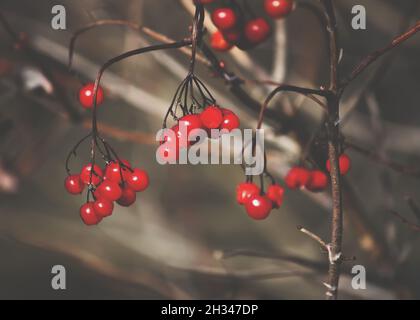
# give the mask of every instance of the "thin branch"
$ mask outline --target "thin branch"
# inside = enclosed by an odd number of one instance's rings
[[[257,129],[260,129],[264,120],[264,114],[268,106],[271,101],[278,93],[285,92],[292,92],[300,94],[305,96],[306,97],[309,95],[316,95],[325,97],[328,93],[322,90],[306,88],[291,85],[283,84],[274,89],[271,93],[270,93],[261,107],[258,121],[257,125]]]
[[[420,31],[420,21],[417,21],[416,24],[404,33],[394,38],[391,43],[384,47],[375,51],[364,58],[363,58],[353,70],[349,77],[340,85],[340,91],[344,90],[348,84],[356,78],[372,64],[382,56],[386,54],[393,49],[399,46],[418,32]]]
[[[305,234],[318,243],[321,247],[323,249],[326,251],[328,251],[328,247],[327,243],[326,243],[317,235],[301,226],[299,226],[297,227],[299,231]]]
[[[391,169],[396,172],[412,176],[420,179],[420,167],[410,166],[404,165],[385,158],[381,155],[359,146],[353,143],[346,141],[345,146],[369,158],[374,161]]]
[[[125,26],[133,30],[138,32],[142,32],[152,38],[163,43],[172,43],[176,41],[165,35],[158,32],[147,27],[141,26],[136,23],[124,20],[114,19],[105,19],[103,20],[98,20],[75,31],[72,36],[70,40],[69,48],[69,52],[68,67],[71,68],[73,61],[74,52],[76,41],[80,36],[88,31],[101,26]],[[199,54],[197,54],[196,59],[205,65],[209,67],[211,64],[206,58]],[[191,57],[191,48],[182,47],[178,49],[185,54]]]
[[[420,232],[420,225],[417,224],[410,221],[397,212],[392,210],[389,212],[394,215],[396,217],[403,223],[409,227],[413,230],[417,232]]]
[[[281,86],[284,84],[270,80],[266,80],[248,79],[244,79],[245,82],[247,82],[255,84],[259,84],[275,86]],[[327,105],[315,95],[313,94],[305,94],[306,97],[311,100],[317,104],[323,109],[326,111],[327,109]]]

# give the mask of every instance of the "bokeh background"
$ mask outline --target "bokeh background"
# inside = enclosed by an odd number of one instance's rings
[[[89,131],[89,114],[82,111],[75,97],[82,83],[93,80],[101,64],[121,52],[158,42],[146,35],[120,27],[101,27],[84,34],[77,42],[73,72],[67,69],[68,44],[73,31],[98,19],[127,19],[175,39],[187,38],[191,17],[191,1],[165,0],[62,0],[67,12],[67,30],[57,32],[51,28],[51,9],[57,1],[1,0],[0,10],[15,31],[27,33],[27,49],[15,50],[5,29],[0,33],[0,298],[46,299],[201,299],[323,299],[327,257],[315,243],[296,229],[300,224],[329,240],[331,198],[328,193],[313,194],[303,191],[286,191],[284,206],[262,222],[252,221],[235,201],[235,188],[244,178],[240,166],[228,165],[190,166],[161,166],[156,163],[154,138],[176,88],[187,72],[189,57],[175,50],[130,58],[107,71],[103,84],[107,98],[98,114],[104,134],[120,155],[150,172],[151,185],[132,208],[117,208],[112,216],[96,227],[84,227],[77,212],[85,197],[68,196],[63,187],[65,158],[74,144]],[[341,105],[343,132],[348,140],[376,155],[381,161],[349,149],[354,168],[345,179],[344,194],[345,227],[344,254],[357,260],[344,263],[340,294],[341,299],[415,299],[420,297],[419,234],[390,213],[394,211],[416,223],[416,199],[420,204],[418,176],[394,171],[381,162],[391,161],[413,169],[419,164],[420,146],[419,71],[420,36],[416,36],[376,64],[349,88]],[[236,49],[221,56],[229,68],[245,79],[266,79],[314,87],[325,84],[328,76],[325,36],[319,20],[307,4],[316,6],[318,1],[299,1],[300,5],[287,19],[273,23],[275,31],[269,41],[246,53]],[[341,69],[346,73],[366,54],[386,44],[418,19],[420,10],[417,0],[340,0],[336,2],[342,52]],[[291,95],[279,97],[271,106],[282,120],[270,119],[266,128],[269,168],[280,181],[291,166],[297,163],[308,141],[321,127],[322,111],[310,101]],[[257,114],[233,95],[226,84],[200,63],[197,71],[222,105],[231,108],[240,115],[243,128],[255,128]],[[350,269],[356,263],[367,267],[367,290],[352,290]],[[51,267],[58,264],[65,266],[67,273],[67,290],[55,292],[51,287]],[[365,5],[367,12],[367,30],[356,31],[351,28],[351,7],[357,4]],[[258,101],[263,101],[271,87],[246,82],[243,87]],[[71,163],[76,172],[89,158],[89,144],[80,150],[78,159]],[[262,14],[262,1],[248,1],[257,14]]]

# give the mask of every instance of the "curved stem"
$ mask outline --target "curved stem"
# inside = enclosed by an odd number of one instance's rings
[[[260,129],[262,125],[264,118],[264,114],[268,106],[268,105],[271,101],[278,93],[286,91],[301,94],[307,97],[309,95],[316,95],[326,97],[327,93],[326,91],[321,90],[306,88],[299,87],[291,85],[284,84],[279,86],[270,93],[261,107],[257,126],[257,129]]]
[[[68,66],[70,70],[72,65],[75,45],[76,41],[80,35],[86,32],[99,26],[116,26],[114,25],[126,26],[136,31],[141,31],[142,27],[136,23],[124,20],[115,19],[106,19],[102,20],[98,20],[81,28],[74,32],[70,40],[69,49]]]

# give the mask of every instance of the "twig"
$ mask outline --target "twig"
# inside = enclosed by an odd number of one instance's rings
[[[328,251],[328,247],[327,243],[326,243],[317,235],[301,226],[299,226],[297,227],[299,231],[305,234],[317,242],[321,247],[323,249],[326,251]]]
[[[176,41],[167,36],[149,28],[144,26],[141,26],[133,22],[128,21],[124,20],[114,19],[106,19],[102,20],[98,20],[75,31],[72,36],[70,41],[69,48],[69,59],[68,65],[70,69],[73,62],[74,50],[76,42],[80,35],[84,33],[97,27],[104,26],[125,26],[133,30],[138,32],[142,32],[152,38],[163,43],[172,43]],[[210,62],[206,58],[200,54],[196,54],[196,59],[205,65],[209,67],[211,66]],[[185,54],[191,57],[191,49],[184,47],[178,49]]]
[[[408,226],[415,231],[420,232],[420,225],[417,224],[410,221],[397,212],[392,210],[389,212],[391,213],[400,220],[400,221]]]
[[[359,146],[353,143],[346,141],[345,146],[371,159],[376,162],[389,168],[397,172],[415,177],[420,179],[420,168],[412,166],[407,166],[387,159],[380,155],[369,150]]]
[[[348,78],[341,84],[340,89],[344,90],[347,85],[356,78],[364,71],[373,63],[381,57],[393,49],[397,47],[414,35],[420,30],[420,21],[417,21],[416,24],[404,33],[394,38],[391,43],[384,47],[373,52],[360,61],[358,65],[354,69]]]

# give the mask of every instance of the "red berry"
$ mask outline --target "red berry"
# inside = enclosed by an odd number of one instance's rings
[[[129,187],[127,186],[122,189],[122,195],[117,201],[118,204],[122,206],[127,207],[131,206],[136,200],[136,192]]]
[[[294,5],[294,1],[292,0],[265,0],[264,6],[267,14],[274,19],[281,18],[289,14],[293,9]]]
[[[80,178],[80,175],[70,175],[66,177],[65,182],[65,187],[68,192],[75,195],[77,194],[81,194],[83,191],[85,186]]]
[[[177,125],[170,128],[166,128],[162,131],[162,135],[160,140],[160,144],[163,144],[167,142],[170,143],[178,144],[178,134],[179,129],[178,125]]]
[[[193,131],[197,129],[202,129],[203,125],[200,116],[195,114],[190,114],[183,117],[179,120],[178,127],[180,131],[184,129],[187,133],[188,138],[187,145],[188,146],[194,143],[193,138],[194,134]],[[181,147],[185,145],[186,144],[181,139],[180,143]],[[178,135],[180,139],[182,135],[180,132]]]
[[[273,202],[273,206],[277,208],[281,206],[283,202],[284,188],[279,185],[275,184],[271,184],[273,185],[270,185],[267,191],[267,197]]]
[[[245,205],[246,210],[249,216],[254,219],[257,220],[262,220],[268,217],[272,209],[272,201],[266,196],[257,194],[250,197],[250,198]]]
[[[238,129],[240,125],[240,121],[236,114],[232,113],[234,112],[228,111],[231,113],[225,113],[225,111],[223,111],[223,119],[220,129],[225,129],[229,131],[229,132],[235,129]]]
[[[222,112],[219,107],[215,106],[216,105],[211,105],[206,108],[200,115],[201,120],[205,128],[212,129],[219,128],[223,120],[223,116]]]
[[[341,175],[344,175],[348,173],[351,167],[351,160],[349,156],[345,154],[341,154],[339,158],[339,167]],[[331,171],[331,167],[330,162],[331,161],[327,160],[326,167],[329,173]]]
[[[91,181],[93,185],[97,185],[102,181],[103,173],[102,169],[97,165],[95,164],[93,168],[94,168],[93,172],[92,173],[92,180],[89,179],[91,179],[91,168],[92,168],[91,164],[87,164],[89,165],[84,166],[81,171],[80,174],[80,178],[84,184],[89,184],[90,182]]]
[[[327,176],[323,171],[317,170],[315,170],[310,173],[310,179],[306,186],[307,189],[314,192],[321,191],[327,188],[329,181]]]
[[[214,24],[218,29],[223,30],[227,30],[232,28],[236,25],[237,19],[235,12],[232,9],[228,8],[220,8],[213,11],[212,16],[212,20]]]
[[[237,202],[241,205],[243,205],[247,203],[251,196],[261,193],[260,192],[260,188],[256,185],[254,183],[250,183],[246,182],[248,183],[242,183],[237,186],[236,191],[236,196]]]
[[[156,155],[158,162],[167,162],[171,163],[176,162],[176,161],[179,157],[179,150],[176,143],[168,142],[166,142],[161,145],[158,148]]]
[[[122,173],[122,177],[125,181],[126,180],[130,173],[129,169],[126,167],[131,168],[131,167],[130,163],[126,160],[121,160],[121,161],[123,165],[122,165],[117,161],[115,161],[108,163],[105,169],[105,173],[104,177],[109,180],[119,184],[122,182],[121,175]]]
[[[121,187],[116,183],[112,181],[108,180],[104,180],[98,187],[94,193],[95,197],[108,199],[110,201],[115,201],[119,199],[121,197],[122,193]]]
[[[94,203],[92,202],[88,202],[81,206],[81,207],[79,211],[80,215],[81,218],[86,225],[95,225],[99,223],[102,219],[102,218],[97,215],[94,209]]]
[[[262,18],[258,18],[248,22],[245,27],[245,34],[248,41],[253,44],[258,44],[262,42],[267,39],[270,34],[271,30],[270,26],[266,20]]]
[[[223,52],[230,50],[232,47],[232,45],[227,41],[222,33],[223,32],[217,31],[212,34],[210,44],[211,42],[211,47],[215,50]]]
[[[194,114],[190,114],[182,117],[179,121],[179,125],[183,125],[187,127],[187,132],[189,133],[193,130],[202,128],[202,123],[199,115]]]
[[[145,190],[149,185],[149,178],[147,172],[143,170],[136,168],[136,170],[135,168],[129,177],[128,176],[127,182],[128,186],[133,190],[137,192],[140,192]]]
[[[94,210],[97,216],[104,218],[109,216],[112,214],[114,207],[114,206],[113,202],[109,200],[104,198],[100,198],[95,201],[93,205]]]
[[[88,84],[82,87],[79,91],[79,100],[80,102],[84,108],[89,109],[93,107],[94,103],[93,99],[94,93],[94,83],[88,83]],[[96,96],[97,105],[100,105],[103,101],[103,90],[99,85],[97,92],[97,98]]]
[[[235,44],[240,40],[241,36],[240,32],[234,29],[232,30],[227,30],[223,31],[223,36],[226,41],[231,44]]]
[[[308,183],[310,179],[310,172],[304,168],[298,167],[292,167],[294,168],[290,169],[285,179],[286,186],[291,189],[295,189],[305,187]]]

